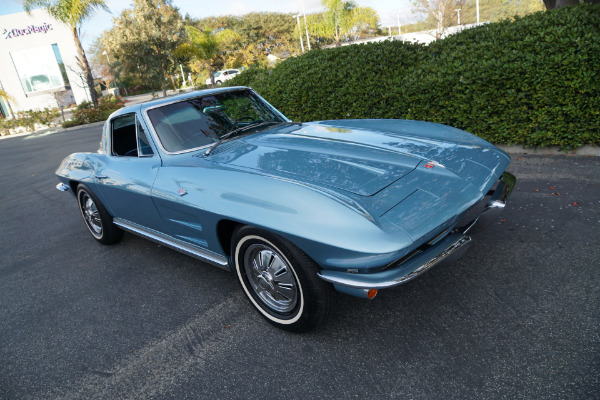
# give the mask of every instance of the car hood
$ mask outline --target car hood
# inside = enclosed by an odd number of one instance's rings
[[[315,185],[336,188],[363,196],[371,196],[412,172],[421,164],[443,168],[460,178],[470,181],[480,181],[493,174],[494,170],[508,164],[508,156],[485,141],[461,130],[437,124],[402,120],[342,120],[314,122],[271,129],[222,144],[210,154],[213,162],[254,172]]]

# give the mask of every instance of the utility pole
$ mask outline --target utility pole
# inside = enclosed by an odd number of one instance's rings
[[[479,5],[479,0],[476,0],[476,21],[478,25],[480,22]]]
[[[301,47],[301,49],[303,53],[305,52],[304,47],[302,35],[300,20],[300,14],[299,14],[294,17],[298,20],[297,21],[299,30],[299,35]]]
[[[459,27],[461,25],[460,18],[460,13],[461,9],[457,9],[455,11],[457,12],[458,22]]]

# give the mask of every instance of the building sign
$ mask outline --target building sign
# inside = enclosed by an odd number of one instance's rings
[[[6,40],[8,39],[31,34],[38,33],[46,33],[50,30],[53,30],[52,24],[43,23],[42,25],[31,25],[22,29],[15,28],[10,30],[4,29],[2,34]]]

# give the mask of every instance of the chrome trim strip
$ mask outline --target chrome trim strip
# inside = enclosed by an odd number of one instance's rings
[[[159,232],[119,218],[114,218],[113,223],[124,230],[138,235],[156,242],[185,254],[196,258],[228,271],[231,271],[227,258],[223,256],[202,248],[193,245],[174,238],[170,236]]]
[[[449,261],[452,259],[459,258],[468,248],[471,242],[471,237],[460,234],[452,234],[442,241],[399,265],[381,272],[368,274],[353,274],[345,272],[323,270],[317,274],[321,279],[334,284],[360,289],[381,289],[393,287],[407,282],[417,277],[436,265],[444,261]]]
[[[63,183],[60,183],[56,185],[56,189],[63,192],[67,191],[71,188],[69,186]]]

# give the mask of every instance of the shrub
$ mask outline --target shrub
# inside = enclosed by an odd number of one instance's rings
[[[74,119],[67,121],[62,124],[64,128],[97,122],[105,121],[112,113],[118,109],[123,107],[124,103],[122,98],[120,96],[108,95],[110,96],[105,96],[99,99],[99,108],[91,108],[83,107],[76,110],[73,112]]]
[[[77,105],[77,110],[88,109],[93,108],[93,103],[89,101],[85,101]]]
[[[528,16],[472,28],[426,46],[399,42],[381,42],[310,52],[296,58],[286,60],[272,70],[256,69],[248,71],[227,82],[228,86],[242,85],[251,86],[289,117],[298,120],[312,120],[354,118],[405,118],[443,123],[469,131],[495,143],[515,143],[533,147],[555,145],[565,149],[590,144],[600,145],[600,5],[582,5],[532,14]]]
[[[60,111],[55,108],[45,108],[42,110],[31,110],[15,113],[14,118],[0,120],[0,131],[2,135],[9,135],[18,131],[19,128],[23,128],[28,131],[33,131],[36,125],[51,126],[60,115]]]
[[[81,125],[80,121],[74,120],[67,120],[62,123],[62,127],[64,128],[68,128],[76,126]]]

